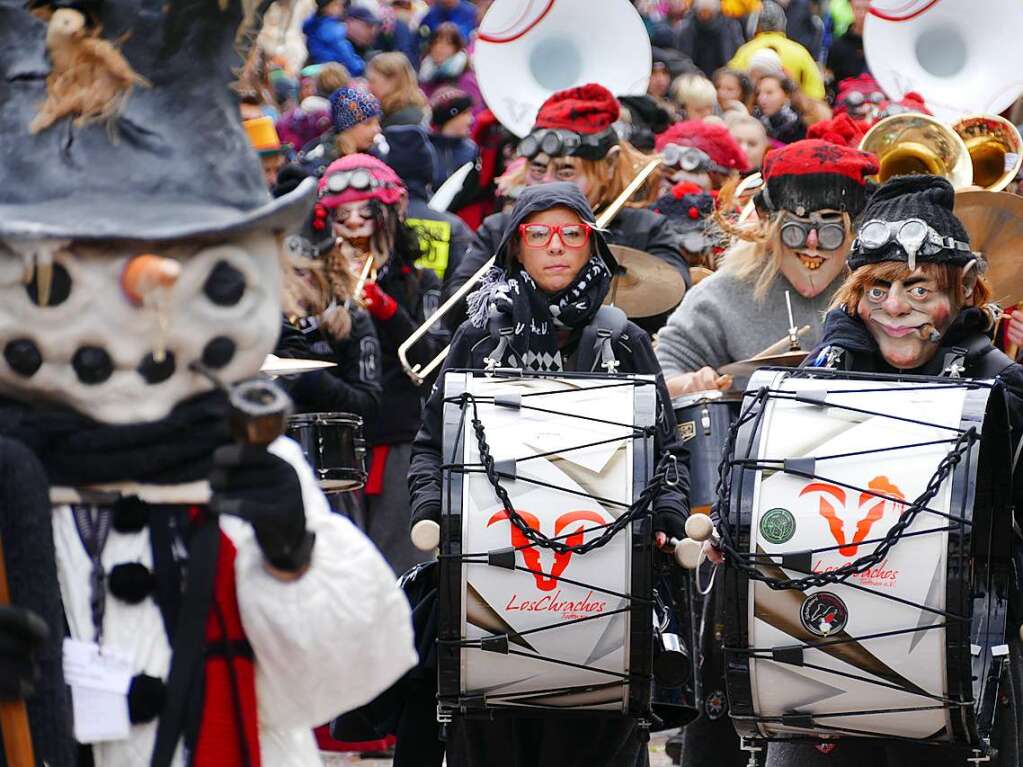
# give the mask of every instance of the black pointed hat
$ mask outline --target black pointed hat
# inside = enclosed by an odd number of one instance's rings
[[[131,88],[113,120],[80,125],[67,116],[35,134],[29,129],[47,95],[47,77],[51,70],[46,23],[28,8],[25,0],[0,0],[0,237],[24,238],[164,240],[229,233],[256,228],[283,230],[299,226],[311,205],[315,182],[311,180],[276,201],[268,193],[258,159],[242,129],[237,100],[230,87],[242,63],[235,37],[243,18],[241,0],[89,0],[90,30],[118,47],[126,62],[151,85]],[[50,1],[53,8],[67,8],[70,4]]]

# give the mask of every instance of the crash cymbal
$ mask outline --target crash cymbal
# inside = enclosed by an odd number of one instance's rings
[[[266,357],[260,372],[274,376],[293,375],[336,366],[336,363],[318,360],[281,358],[271,354]]]
[[[1023,302],[1023,258],[1021,254],[1020,244],[1023,240],[1023,197],[1005,192],[992,192],[984,190],[972,190],[956,193],[955,213],[967,230],[973,250],[982,254],[987,262],[986,278],[992,289],[992,300],[1005,308]]]
[[[678,305],[685,293],[685,283],[680,273],[667,263],[643,251],[619,245],[611,245],[610,248],[619,266],[619,271],[612,280],[611,288],[604,303],[618,306],[631,318],[651,317],[668,312]]]
[[[804,361],[810,352],[802,350],[757,357],[728,364],[717,369],[720,375],[731,375],[737,379],[748,379],[756,369],[767,367],[796,367]]]

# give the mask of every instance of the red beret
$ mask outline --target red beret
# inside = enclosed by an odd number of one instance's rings
[[[596,83],[590,83],[584,85],[556,92],[549,97],[541,106],[536,119],[534,128],[569,130],[581,134],[595,134],[604,132],[618,120],[620,111],[619,103],[608,89]]]
[[[766,189],[760,193],[762,203],[772,210],[812,211],[826,209],[845,210],[855,217],[865,205],[867,179],[879,171],[876,157],[872,154],[818,139],[806,139],[769,152],[763,161],[762,174]]]
[[[707,154],[716,165],[729,170],[745,171],[748,167],[748,161],[744,152],[724,125],[696,120],[687,120],[673,125],[657,136],[655,145],[656,151],[661,151],[666,145],[673,144],[696,148]]]
[[[832,119],[819,122],[809,127],[806,135],[806,139],[818,139],[842,146],[856,148],[859,144],[866,132],[866,125],[861,121],[854,120],[848,113],[842,113]]]

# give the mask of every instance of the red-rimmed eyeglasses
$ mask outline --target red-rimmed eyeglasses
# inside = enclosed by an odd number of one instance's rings
[[[519,224],[519,234],[522,242],[531,247],[546,247],[552,240],[556,232],[561,242],[567,248],[581,248],[588,243],[591,227],[584,223],[567,223],[565,224]]]

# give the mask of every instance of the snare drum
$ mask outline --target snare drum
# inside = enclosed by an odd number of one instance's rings
[[[712,390],[699,392],[677,398],[673,402],[679,436],[690,451],[690,508],[693,513],[708,513],[716,498],[719,465],[726,445],[730,427],[738,415],[741,393],[726,393]]]
[[[299,444],[317,479],[319,485],[325,492],[345,492],[361,488],[366,482],[365,454],[366,450],[363,435],[363,422],[361,417],[347,413],[309,413],[290,416],[286,434]]]
[[[575,547],[595,539],[636,500],[655,469],[653,442],[642,430],[656,421],[656,390],[651,377],[539,376],[492,378],[451,372],[445,378],[444,458],[438,615],[438,717],[447,722],[450,717],[604,712],[650,718],[653,665],[652,554],[650,518],[639,517],[592,551],[558,553],[530,541],[512,522],[481,467],[478,439],[471,420],[478,415],[501,482],[525,525]],[[475,407],[457,400],[466,392],[475,399]]]
[[[1010,443],[1003,394],[988,383],[953,379],[862,375],[813,369],[800,371],[762,370],[753,376],[739,420],[722,499],[722,536],[732,549],[725,574],[727,679],[733,722],[741,735],[755,738],[888,737],[985,749],[986,740],[1015,706],[995,703],[1018,695],[1017,684],[1007,684],[1009,646],[1015,639],[1016,625],[1006,625],[1006,595],[1019,588],[1010,582],[1008,562],[1013,534],[1009,494]]]

